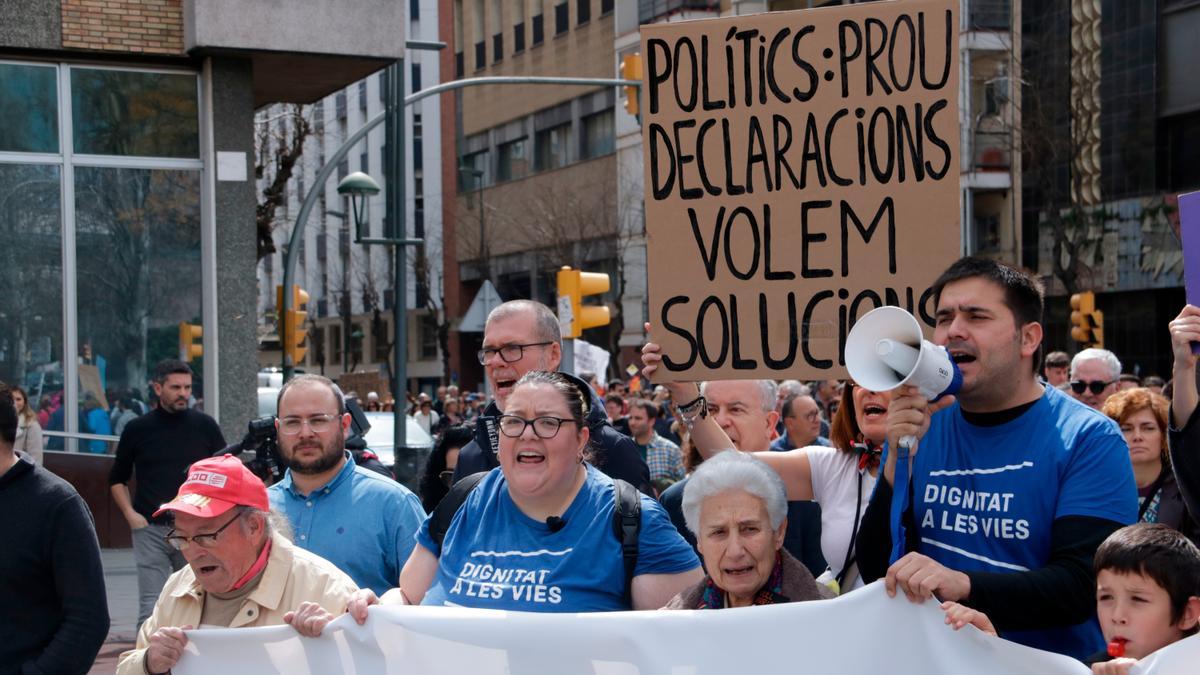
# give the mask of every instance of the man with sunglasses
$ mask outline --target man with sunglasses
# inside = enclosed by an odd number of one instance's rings
[[[1077,353],[1071,361],[1070,370],[1069,390],[1073,397],[1096,410],[1101,410],[1107,398],[1117,392],[1121,369],[1121,363],[1114,353],[1106,349],[1088,348]]]
[[[561,335],[557,318],[549,307],[531,300],[512,300],[492,309],[485,324],[483,345],[478,354],[494,396],[476,420],[475,439],[461,449],[454,476],[455,482],[471,474],[490,470],[498,466],[499,433],[495,423],[517,381],[529,371],[558,371],[562,358]],[[595,466],[610,477],[624,480],[647,494],[654,494],[647,467],[630,438],[614,429],[608,421],[603,400],[592,391],[592,400],[586,420],[590,430],[592,443],[597,448]]]
[[[328,560],[349,575],[360,586],[381,594],[397,583],[400,571],[414,547],[414,536],[426,517],[418,497],[396,481],[356,465],[344,443],[351,424],[340,390],[331,380],[311,373],[290,379],[278,393],[277,415],[278,447],[288,467],[283,478],[269,489],[272,508],[286,515],[292,526],[295,544]]]
[[[294,609],[309,601],[333,613],[342,613],[357,587],[350,578],[331,563],[290,543],[272,524],[266,487],[238,458],[226,455],[193,463],[176,497],[153,513],[157,516],[174,514],[174,526],[164,538],[164,544],[182,553],[188,564],[168,579],[149,617],[140,627],[135,648],[122,654],[117,672],[121,675],[156,675],[170,672],[182,656],[187,642],[187,632],[196,628],[230,628],[292,624]]]

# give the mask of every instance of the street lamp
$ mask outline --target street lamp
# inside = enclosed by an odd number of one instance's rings
[[[337,189],[338,194],[349,197],[356,230],[356,239],[362,239],[362,229],[366,220],[366,209],[368,198],[377,194],[382,190],[377,182],[368,175],[359,170],[348,175],[339,182]]]

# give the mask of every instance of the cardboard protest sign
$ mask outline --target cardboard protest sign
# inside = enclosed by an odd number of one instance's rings
[[[894,304],[910,310],[929,328],[934,324],[930,284],[960,254],[957,0],[909,0],[643,26],[641,30],[644,71],[642,98],[650,321],[664,357],[659,379],[805,378],[845,377],[842,348],[853,321],[879,305]]]

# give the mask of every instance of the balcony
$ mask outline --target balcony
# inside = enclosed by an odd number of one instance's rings
[[[653,23],[674,14],[689,10],[718,13],[720,9],[720,2],[716,0],[639,0],[639,24]]]

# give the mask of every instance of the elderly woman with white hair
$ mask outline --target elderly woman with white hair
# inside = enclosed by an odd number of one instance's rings
[[[687,526],[695,535],[707,572],[703,580],[675,596],[663,609],[715,609],[816,600],[831,597],[833,592],[816,582],[809,570],[783,548],[787,510],[786,489],[780,477],[762,461],[730,449],[718,454],[698,467],[691,476],[683,494],[682,507]]]

